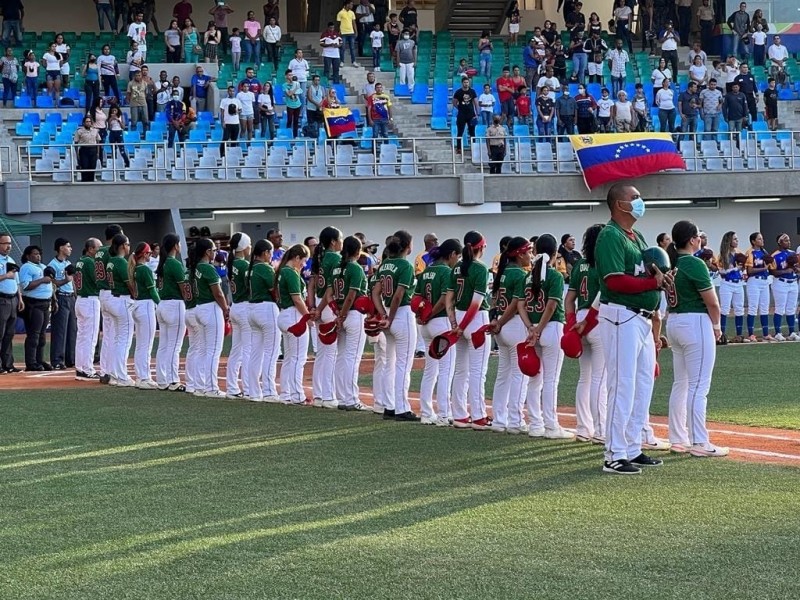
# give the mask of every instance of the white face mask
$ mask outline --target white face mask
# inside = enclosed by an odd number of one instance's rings
[[[404,34],[403,37],[403,39],[407,40],[410,39],[410,35],[408,34]]]

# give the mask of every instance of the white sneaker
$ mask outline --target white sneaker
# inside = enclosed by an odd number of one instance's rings
[[[383,407],[382,406],[377,404],[373,404],[372,409],[373,414],[383,415],[384,411]]]
[[[575,438],[574,434],[563,429],[564,428],[560,428],[554,429],[546,429],[545,432],[544,437],[548,439],[567,439],[571,440]]]
[[[659,451],[668,451],[672,445],[668,441],[656,438],[650,442],[642,442],[642,450]]]
[[[791,341],[796,341],[800,340],[800,336],[795,332],[793,332],[789,335],[788,340]]]
[[[322,398],[315,397],[313,400],[313,406],[317,408],[322,408],[323,406],[323,402]]]
[[[452,421],[448,418],[439,416],[436,421],[436,426],[439,427],[449,427],[452,425]]]
[[[158,389],[158,385],[152,380],[141,380],[136,383],[136,389],[149,390],[153,390]]]
[[[729,449],[726,447],[717,447],[710,443],[693,445],[689,451],[689,454],[695,457],[726,457],[729,453]]]
[[[675,453],[688,453],[691,447],[691,444],[675,443],[671,443],[670,452]]]
[[[193,392],[191,392],[193,396],[198,397],[205,397],[205,393],[203,391],[197,390]]]
[[[507,426],[506,431],[507,434],[516,435],[523,433],[523,430],[519,427],[508,427]]]
[[[528,430],[528,436],[532,438],[541,438],[545,437],[546,429],[543,427],[539,428],[532,428]]]
[[[360,68],[360,64],[356,62],[353,62],[351,67]]]
[[[421,425],[436,425],[438,419],[435,417],[422,417],[420,421]]]
[[[168,385],[167,390],[170,391],[186,391],[186,390],[185,386],[181,383],[180,382],[176,382]]]
[[[602,445],[604,446],[606,442],[605,438],[601,436],[593,436],[591,439],[591,443],[595,445]]]
[[[226,393],[226,398],[229,399],[241,399],[245,398],[244,394],[242,392],[239,392],[235,393]]]
[[[372,70],[374,70],[374,72],[381,72],[381,71],[380,67],[376,67]]]
[[[777,333],[774,337],[775,342],[776,341],[780,341],[781,342],[786,341],[786,339],[781,333]]]
[[[507,428],[501,425],[498,425],[492,424],[490,428],[490,431],[498,433],[505,433],[507,429]]]
[[[337,409],[339,405],[339,404],[338,400],[332,399],[334,400],[323,400],[322,402],[322,406],[323,408],[332,409]],[[316,399],[315,401],[315,407],[316,405]]]
[[[109,382],[111,386],[126,387],[136,387],[136,384],[133,379],[130,378],[122,380],[117,379],[112,377]]]
[[[203,396],[207,398],[217,399],[221,399],[226,398],[226,394],[223,392],[218,390],[216,391],[212,391],[204,393]]]
[[[593,440],[590,436],[586,436],[578,434],[575,435],[575,440],[578,442],[585,443],[589,443]]]
[[[253,402],[263,402],[265,401],[263,397],[259,396],[255,397],[244,397],[244,396],[240,398],[243,399]],[[230,396],[227,397],[230,398]]]
[[[263,401],[267,403],[280,403],[282,402],[279,397],[275,396],[263,396]]]

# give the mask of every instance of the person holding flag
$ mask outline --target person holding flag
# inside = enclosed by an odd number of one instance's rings
[[[392,103],[389,95],[384,92],[382,83],[375,83],[375,93],[368,97],[368,107],[371,121],[373,128],[373,138],[376,140],[388,140],[388,131],[390,126],[393,122],[392,109]]]

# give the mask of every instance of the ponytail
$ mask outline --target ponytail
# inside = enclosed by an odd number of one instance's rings
[[[194,272],[198,264],[207,251],[212,249],[214,246],[213,242],[208,238],[201,238],[195,242],[194,246],[189,254],[188,263],[189,277],[193,277]]]
[[[180,242],[180,238],[174,233],[169,233],[164,236],[160,248],[158,265],[156,269],[156,274],[157,278],[163,278],[164,272],[164,266],[167,259],[172,251]]]
[[[360,240],[353,236],[349,236],[344,239],[342,250],[342,259],[340,263],[340,268],[343,272],[349,262],[360,255],[362,246]]]
[[[322,260],[326,251],[328,250],[333,242],[340,240],[342,235],[341,231],[334,227],[329,227],[324,228],[320,233],[318,246],[316,246],[312,260],[311,271],[314,275],[318,275],[321,267]]]
[[[492,295],[496,295],[499,291],[501,283],[502,276],[509,262],[514,261],[523,253],[530,249],[530,243],[525,237],[514,237],[506,242],[504,249],[501,253],[496,273],[495,274],[492,286]]]
[[[429,256],[431,256],[432,262],[449,259],[453,253],[461,254],[463,249],[461,242],[454,238],[449,238],[440,245],[429,251]]]
[[[475,251],[485,247],[485,239],[478,231],[468,231],[464,237],[464,245],[462,250],[461,271],[462,275],[466,276],[472,263],[475,261]]]
[[[546,277],[546,270],[550,259],[556,254],[557,248],[557,243],[555,238],[550,234],[542,234],[536,241],[535,247],[538,257],[533,266],[531,273],[531,288],[534,292],[534,298],[537,297],[542,288],[542,284]]]
[[[261,239],[256,242],[252,249],[246,279],[249,283],[255,262],[256,256],[260,256],[267,252],[272,253],[273,251],[273,245],[269,240]]]
[[[589,227],[585,232],[583,238],[583,255],[590,267],[595,267],[595,251],[597,239],[600,233],[605,226],[604,224],[596,224]]]
[[[387,245],[384,252],[387,257],[392,258],[400,257],[410,248],[412,241],[412,237],[410,233],[404,230],[398,230],[393,235]]]
[[[672,229],[672,242],[667,250],[670,260],[672,266],[675,267],[677,263],[679,249],[684,249],[690,244],[692,239],[698,235],[699,231],[697,227],[693,222],[686,220],[676,222]]]
[[[232,270],[233,264],[235,260],[236,249],[240,241],[242,236],[242,232],[235,232],[230,239],[229,244],[230,251],[229,251],[226,263],[227,278],[232,281],[233,275]]]

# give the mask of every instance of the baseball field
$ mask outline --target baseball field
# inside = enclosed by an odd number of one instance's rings
[[[720,348],[708,409],[713,442],[732,447],[730,459],[703,459],[660,453],[666,464],[635,477],[603,476],[598,446],[384,421],[374,414],[200,398],[178,393],[140,391],[75,382],[67,372],[0,376],[0,599],[345,599],[570,598],[790,599],[800,597],[800,404],[796,380],[798,347],[791,343]],[[652,410],[657,434],[666,438],[664,421],[672,373],[669,351],[663,353]],[[561,383],[562,424],[570,428],[578,362],[566,360]],[[370,404],[371,361],[363,364],[363,401]],[[492,358],[487,389],[490,394],[497,362]]]

